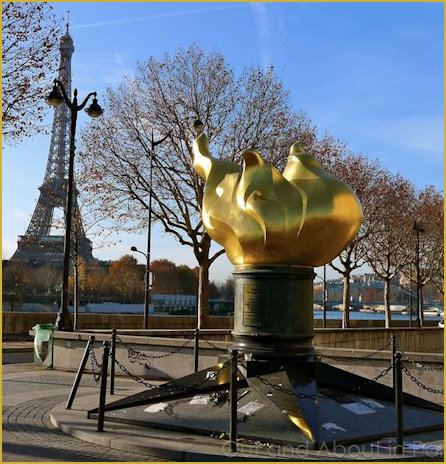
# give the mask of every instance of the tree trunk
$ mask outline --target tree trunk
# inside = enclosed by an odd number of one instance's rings
[[[198,296],[198,312],[197,329],[207,328],[209,317],[209,259],[205,258],[200,264],[199,269]]]
[[[350,272],[343,274],[343,313],[342,328],[348,328],[350,325],[349,313],[350,293]]]
[[[391,322],[390,299],[390,279],[384,279],[385,281],[384,297],[385,309],[385,326],[386,328],[390,328]]]
[[[423,302],[423,286],[420,286],[420,290],[419,294],[420,296],[419,313],[420,327],[423,327],[424,325],[424,321]]]

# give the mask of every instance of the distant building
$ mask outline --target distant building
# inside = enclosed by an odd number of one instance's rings
[[[384,289],[385,285],[384,280],[371,273],[359,275],[352,275],[350,278],[350,306],[359,308],[369,305],[383,305],[384,299]],[[391,280],[390,291],[390,300],[392,305],[409,305],[410,293],[406,287],[406,283],[399,275]],[[343,303],[343,278],[327,280],[327,299],[329,306],[335,306]],[[323,281],[317,279],[314,284],[314,302],[317,304],[323,304]],[[425,291],[423,295],[425,304],[436,304],[443,301],[439,295],[435,296],[433,292],[429,292]],[[416,290],[414,285],[412,290],[413,304],[416,305]]]

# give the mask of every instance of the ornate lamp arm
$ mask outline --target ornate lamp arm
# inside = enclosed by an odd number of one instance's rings
[[[68,107],[71,109],[73,105],[69,97],[66,92],[65,88],[62,83],[59,79],[55,79],[55,84],[57,84],[60,89],[62,93],[62,95]]]
[[[85,98],[83,101],[77,108],[79,111],[83,109],[87,103],[90,97],[92,96],[96,97],[97,96],[97,92],[90,92]]]

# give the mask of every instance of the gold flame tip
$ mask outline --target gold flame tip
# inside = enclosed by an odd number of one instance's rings
[[[290,151],[290,155],[298,156],[300,154],[305,154],[305,150],[304,149],[300,144],[296,143],[295,143],[291,146]]]
[[[246,167],[254,166],[256,165],[260,166],[264,164],[264,161],[258,151],[254,149],[245,149],[240,153],[243,158]]]

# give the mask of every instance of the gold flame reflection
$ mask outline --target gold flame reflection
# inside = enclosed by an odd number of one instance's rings
[[[288,413],[288,416],[292,423],[298,427],[303,433],[306,437],[315,442],[315,438],[313,433],[309,426],[303,417],[297,417],[297,416],[290,413]]]
[[[296,143],[292,146],[285,171],[281,174],[254,149],[245,150],[241,153],[244,161],[243,166],[228,161],[212,158],[209,152],[209,143],[205,134],[201,134],[194,142],[194,169],[206,182],[202,211],[202,219],[206,231],[213,239],[224,247],[231,262],[236,265],[271,264],[296,265],[316,267],[330,262],[351,242],[358,232],[362,219],[362,212],[359,200],[346,184],[325,172],[316,159],[303,151]]]

